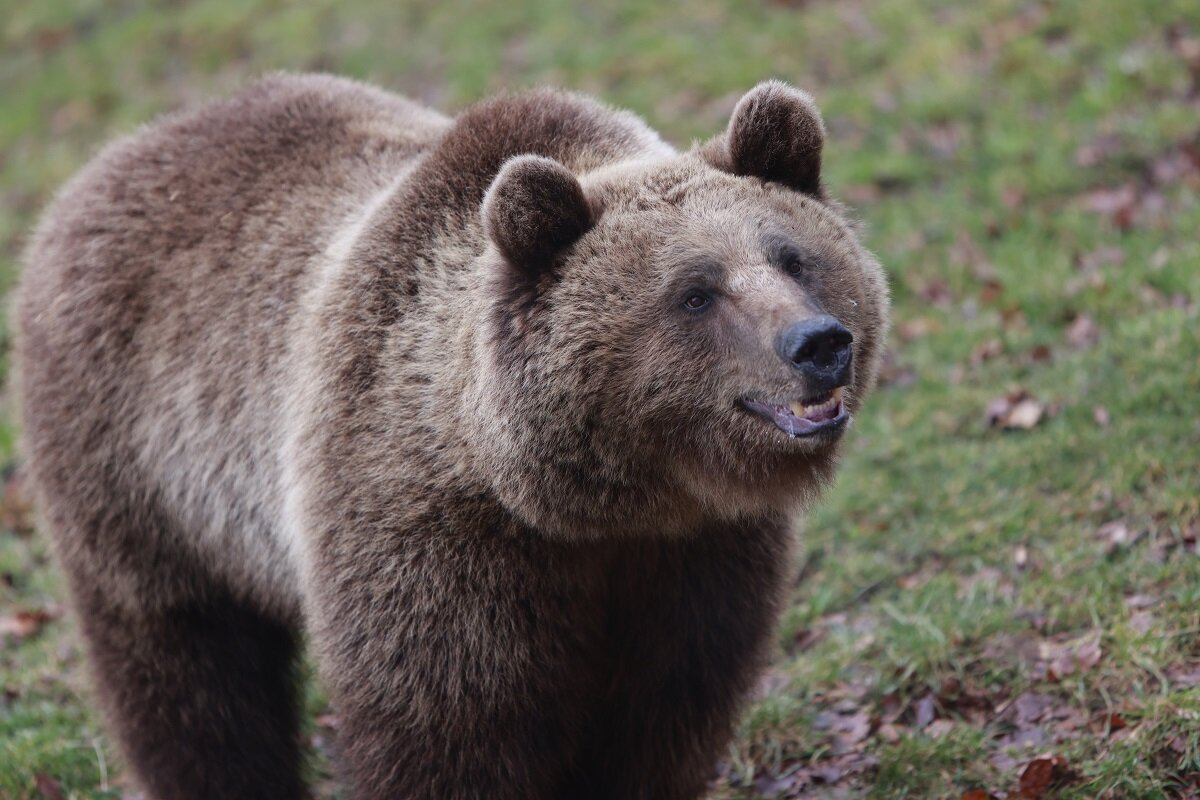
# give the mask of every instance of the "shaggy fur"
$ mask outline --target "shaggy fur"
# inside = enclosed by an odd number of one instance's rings
[[[748,396],[782,404],[813,393],[775,346],[787,326],[818,313],[834,316],[853,334],[854,373],[844,399],[853,414],[873,379],[888,304],[881,269],[818,182],[823,129],[812,99],[778,82],[761,85],[740,102],[726,133],[690,153],[676,152],[635,117],[572,94],[543,90],[491,99],[451,120],[379,90],[326,76],[273,76],[231,99],[166,119],[107,149],[70,184],[48,212],[30,248],[18,300],[18,365],[30,469],[72,593],[110,724],[140,782],[158,800],[303,797],[293,668],[299,633],[307,633],[339,717],[343,772],[355,798],[693,798],[701,792],[765,654],[788,575],[795,516],[833,473],[838,434],[793,439],[743,405]],[[711,300],[701,311],[684,305],[697,295]]]

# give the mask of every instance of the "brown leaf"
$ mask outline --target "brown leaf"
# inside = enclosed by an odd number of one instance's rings
[[[757,699],[764,699],[774,694],[778,694],[790,684],[791,680],[788,676],[777,670],[772,669],[763,674],[759,680],[755,690],[755,695]]]
[[[972,353],[969,360],[972,365],[977,365],[1002,355],[1004,348],[1002,342],[996,339],[991,339],[982,343],[975,348]]]
[[[1034,346],[1028,353],[1028,357],[1031,362],[1037,363],[1050,361],[1052,357],[1052,352],[1049,347],[1043,344]]]
[[[27,491],[23,473],[15,470],[4,482],[3,491],[0,501],[0,525],[17,534],[27,534],[33,531],[32,517],[32,505]]]
[[[1023,390],[1017,390],[989,403],[986,412],[986,417],[989,425],[1007,430],[1030,430],[1038,424],[1046,414],[1046,406]]]
[[[934,698],[932,694],[926,694],[915,704],[914,721],[914,725],[919,729],[927,727],[934,719],[936,714]]]
[[[1100,636],[1097,632],[1095,635],[1086,639],[1077,646],[1074,653],[1075,662],[1080,672],[1090,671],[1099,663],[1103,655],[1100,646]]]
[[[840,191],[840,196],[846,201],[852,204],[869,204],[877,202],[882,196],[882,192],[878,186],[874,184],[853,184],[842,187]]]
[[[1149,534],[1144,530],[1131,530],[1126,520],[1118,519],[1107,522],[1097,529],[1096,535],[1104,544],[1105,552],[1107,556],[1111,557],[1122,551],[1138,543]]]
[[[827,711],[819,713],[816,719],[816,727],[829,731],[834,734],[832,747],[834,754],[839,755],[851,751],[869,735],[871,727],[870,716],[865,712],[861,711],[849,714],[842,714],[832,711]]]
[[[1107,133],[1101,135],[1089,143],[1083,145],[1076,150],[1075,157],[1076,165],[1085,168],[1093,167],[1107,160],[1120,153],[1124,147],[1123,139],[1116,134]]]
[[[1100,632],[1096,631],[1078,639],[1062,643],[1050,641],[1042,642],[1039,646],[1039,659],[1047,664],[1048,677],[1060,679],[1075,674],[1089,671],[1097,665],[1103,656],[1100,646]]]
[[[992,278],[984,280],[979,295],[979,299],[982,304],[986,305],[990,305],[998,301],[1003,293],[1003,285],[999,280]]]
[[[986,790],[980,789],[974,789],[966,792],[961,796],[961,800],[990,800],[990,795]]]
[[[1127,624],[1131,631],[1139,635],[1144,635],[1148,633],[1156,627],[1157,623],[1155,616],[1151,611],[1145,610],[1139,610],[1131,615]]]
[[[935,320],[927,317],[922,317],[906,321],[897,326],[896,331],[903,340],[907,342],[922,338],[932,333],[938,332],[941,328],[940,324]]]
[[[1039,758],[1030,762],[1023,771],[1020,777],[1019,784],[1020,797],[1035,800],[1042,797],[1049,789],[1053,775],[1053,765],[1051,759]]]
[[[949,288],[944,280],[935,277],[921,285],[917,290],[917,295],[930,304],[941,307],[946,307],[952,299]]]
[[[934,739],[940,738],[954,729],[955,725],[954,720],[944,719],[938,719],[931,722],[925,729],[925,734]]]
[[[1093,319],[1085,314],[1079,314],[1072,321],[1064,334],[1068,344],[1077,349],[1084,349],[1095,345],[1100,335],[1100,329]]]
[[[1028,764],[1020,777],[1018,797],[1024,800],[1041,800],[1050,789],[1061,786],[1074,780],[1075,775],[1064,757],[1056,755],[1051,757],[1035,759]]]
[[[1033,692],[1025,692],[1016,698],[1012,705],[1015,715],[1015,722],[1018,727],[1024,727],[1037,723],[1053,704],[1053,699],[1045,695]]]
[[[37,791],[44,800],[64,800],[64,795],[58,781],[44,773],[39,772],[35,774],[35,783]]]
[[[1103,246],[1077,257],[1076,267],[1082,272],[1087,273],[1095,272],[1106,266],[1118,266],[1124,263],[1126,259],[1126,253],[1124,249],[1116,246]]]
[[[1006,187],[1001,190],[1000,200],[1003,206],[1010,211],[1015,210],[1026,204],[1027,198],[1027,193],[1023,188],[1017,187]]]
[[[38,633],[43,626],[57,616],[57,611],[50,609],[21,609],[10,615],[0,617],[0,636],[10,635],[18,639],[28,638]]]
[[[891,723],[885,723],[879,727],[876,733],[877,737],[886,743],[893,744],[899,741],[902,735],[903,726],[899,726]]]
[[[1023,571],[1028,567],[1029,561],[1029,556],[1027,547],[1023,544],[1018,546],[1014,549],[1013,558],[1014,565],[1018,571]]]

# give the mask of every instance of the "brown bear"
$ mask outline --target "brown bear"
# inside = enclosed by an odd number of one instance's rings
[[[797,515],[832,476],[841,438],[874,378],[888,303],[883,271],[820,182],[824,127],[810,96],[776,81],[761,84],[738,102],[725,133],[686,153],[673,149],[636,117],[564,91],[536,90],[483,101],[451,119],[374,88],[328,76],[270,76],[234,98],[168,117],[103,151],[58,197],[32,240],[19,292],[17,360],[29,467],[70,588],[110,726],[137,780],[158,800],[305,797],[295,667],[303,634],[338,715],[341,767],[353,798],[694,798],[702,792],[769,646],[789,571]]]

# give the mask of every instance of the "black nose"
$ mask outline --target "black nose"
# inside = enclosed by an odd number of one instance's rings
[[[851,345],[854,337],[841,323],[829,316],[820,316],[792,324],[783,333],[778,342],[778,351],[781,357],[800,370],[803,375],[822,390],[848,384],[852,356]]]

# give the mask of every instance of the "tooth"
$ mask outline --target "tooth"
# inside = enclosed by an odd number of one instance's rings
[[[808,409],[805,405],[799,402],[791,402],[789,406],[793,414],[798,417],[803,417],[807,413]]]
[[[844,387],[838,387],[833,390],[832,402],[839,402],[842,398]]]

